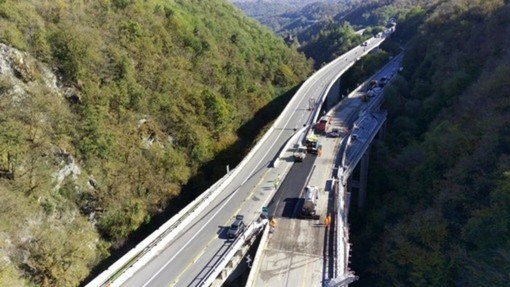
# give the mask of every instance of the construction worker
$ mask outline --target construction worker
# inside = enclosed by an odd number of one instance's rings
[[[269,223],[270,227],[270,231],[268,232],[273,233],[275,228],[277,224],[276,220],[273,218],[272,218]]]
[[[330,223],[330,219],[328,215],[326,218],[325,216],[324,223],[326,229],[328,228]]]

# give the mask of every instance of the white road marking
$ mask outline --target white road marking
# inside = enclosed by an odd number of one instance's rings
[[[250,177],[257,171],[260,164],[271,150],[278,140],[286,127],[287,127],[292,117],[296,114],[296,110],[294,110],[294,111],[285,123],[273,142],[266,152],[257,163],[255,166],[255,168],[246,178],[241,184],[242,185],[247,182]],[[303,101],[305,97],[302,97],[300,101],[296,104],[296,107],[299,107]],[[309,86],[306,92],[308,92],[310,88]]]
[[[171,257],[154,275],[141,287],[145,287],[150,284],[150,282],[170,264],[170,262],[174,260],[200,233],[214,218],[223,208],[230,200],[233,196],[239,189],[238,187],[227,199],[222,205],[210,218],[195,234],[192,238],[188,240],[180,250],[175,253],[173,257]]]

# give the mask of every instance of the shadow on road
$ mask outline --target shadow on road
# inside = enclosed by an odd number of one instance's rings
[[[223,239],[227,239],[227,240],[229,239],[227,235],[228,229],[229,231],[229,226],[218,226],[218,230],[217,235],[218,233],[218,238]]]
[[[303,206],[304,200],[303,198],[287,198],[283,201],[285,202],[281,216],[283,217],[292,218],[299,218],[299,212]]]

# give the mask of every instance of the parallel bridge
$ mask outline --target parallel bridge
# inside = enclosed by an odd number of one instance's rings
[[[286,154],[310,129],[320,115],[320,108],[330,93],[335,90],[339,77],[364,55],[377,48],[384,39],[385,35],[380,38],[372,38],[366,47],[359,46],[344,54],[315,73],[303,84],[275,122],[245,158],[232,170],[199,197],[87,285],[91,287],[106,286],[220,286],[244,254],[251,241],[247,239],[262,231],[266,221],[260,219],[261,207],[268,206],[276,192],[293,166],[293,160]],[[344,220],[336,220],[335,233],[329,238],[337,243],[327,276],[322,275],[322,282],[346,281],[345,277],[348,272],[348,244],[341,232],[347,226]],[[346,171],[355,164],[357,156],[348,157],[348,166],[340,165],[337,156],[332,156],[334,164],[327,176],[330,180],[328,191],[333,186],[338,186],[338,203],[325,205],[331,208],[338,208],[338,215],[345,211],[340,206],[349,206],[344,201],[345,196],[343,191],[345,183],[335,184],[338,178],[345,178]],[[236,214],[243,214],[249,227],[247,231],[231,243],[226,237],[226,231]],[[355,108],[361,101],[356,95],[341,101],[340,107],[348,102],[347,108],[359,113]],[[348,112],[348,118],[339,118],[340,124],[348,126],[359,117]],[[366,116],[380,117],[376,112],[366,111]],[[333,154],[339,152],[336,146],[331,144]],[[363,127],[366,120],[360,120],[358,124]],[[347,110],[339,110],[334,113],[343,114]],[[371,102],[360,105],[366,109]],[[360,146],[360,151],[352,154],[364,154]],[[337,171],[338,177],[334,176],[333,170]],[[319,286],[314,281],[310,286]]]

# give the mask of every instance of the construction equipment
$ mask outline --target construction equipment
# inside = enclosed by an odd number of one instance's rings
[[[293,155],[294,157],[294,161],[297,162],[301,162],[305,159],[306,155],[306,150],[305,148],[300,146],[294,153]]]
[[[305,189],[305,194],[304,201],[301,214],[301,218],[308,219],[319,219],[320,215],[316,214],[317,210],[317,202],[319,198],[319,188],[316,186],[306,186]]]
[[[306,145],[307,152],[313,154],[317,154],[318,152],[319,147],[318,136],[314,134],[310,134],[306,139],[305,145]]]
[[[315,132],[318,133],[325,133],[327,129],[327,128],[331,121],[331,117],[328,115],[324,115],[326,116],[321,117],[315,126]]]

